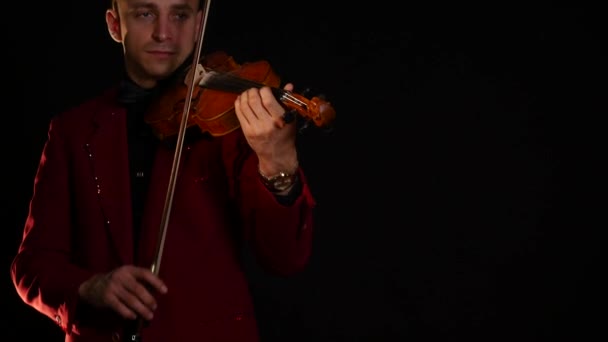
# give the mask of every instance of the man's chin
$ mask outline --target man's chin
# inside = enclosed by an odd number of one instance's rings
[[[175,70],[173,69],[167,69],[163,70],[154,70],[150,72],[149,71],[150,76],[158,80],[164,80],[172,76]]]
[[[151,65],[146,68],[146,73],[152,78],[159,80],[163,80],[168,78],[173,75],[173,73],[177,70],[177,66],[168,63],[166,64],[159,64]]]

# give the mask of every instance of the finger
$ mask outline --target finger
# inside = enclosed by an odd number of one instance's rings
[[[294,88],[294,85],[292,83],[289,83],[285,84],[285,85],[283,89],[288,91],[292,92]]]
[[[139,282],[143,282],[146,286],[151,287],[151,289],[159,293],[163,294],[167,293],[168,289],[165,283],[156,275],[149,270],[145,268],[135,268],[132,274]]]
[[[114,292],[117,299],[130,310],[134,312],[137,315],[149,320],[153,318],[153,312],[156,308],[156,301],[144,286],[135,280],[128,282],[124,282],[115,286]]]
[[[148,320],[152,319],[153,313],[157,306],[157,302],[152,292],[163,293],[167,293],[167,288],[163,281],[149,270],[144,268],[133,267],[129,269],[129,276],[124,277],[118,292],[119,299],[137,313]]]
[[[283,106],[275,96],[272,91],[270,87],[264,87],[260,89],[260,96],[262,103],[264,109],[272,120],[274,125],[280,128],[284,127],[286,123],[285,116],[286,110]]]
[[[242,104],[246,104],[249,110],[247,112],[250,116],[250,121],[254,121],[254,119],[262,119],[264,115],[271,115],[267,111],[263,104],[263,100],[261,94],[263,90],[256,88],[251,88],[244,93],[244,99],[247,99]]]
[[[119,294],[119,299],[121,303],[127,307],[127,309],[131,310],[134,314],[144,318],[147,320],[151,320],[153,318],[153,314],[155,307],[150,307],[145,303],[136,295],[125,290]]]
[[[265,110],[262,106],[258,88],[252,88],[245,91],[239,95],[237,101],[237,105],[235,105],[235,111],[238,108],[237,116],[242,124],[244,123],[248,126],[255,130],[259,130],[260,117]],[[270,114],[266,114],[267,117]]]
[[[130,309],[130,306],[126,304],[116,295],[111,295],[106,298],[106,304],[124,318],[129,319],[134,319],[138,316],[135,311]]]
[[[241,125],[250,124],[248,117],[248,116],[245,112],[245,110],[246,106],[242,104],[243,102],[243,94],[242,94],[238,96],[237,97],[234,103],[235,111]]]
[[[124,288],[129,292],[124,294],[124,298],[133,309],[142,314],[146,315],[150,314],[155,310],[157,306],[157,302],[154,296],[150,293],[149,286],[146,286],[146,284],[138,283],[134,283]]]

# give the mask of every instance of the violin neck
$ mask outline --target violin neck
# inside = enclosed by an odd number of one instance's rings
[[[213,71],[207,71],[199,83],[199,86],[211,89],[239,94],[251,88],[260,88],[264,86],[264,84],[236,76],[229,73],[224,73]],[[288,92],[282,89],[273,87],[272,90],[274,95],[280,99]]]

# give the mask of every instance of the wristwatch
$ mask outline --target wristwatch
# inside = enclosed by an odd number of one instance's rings
[[[297,172],[292,174],[285,172],[280,172],[277,174],[269,177],[269,176],[264,175],[258,168],[258,172],[263,183],[270,191],[275,192],[280,192],[284,191],[288,189],[295,183],[297,176]]]

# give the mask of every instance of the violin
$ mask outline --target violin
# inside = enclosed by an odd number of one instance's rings
[[[192,67],[183,70],[191,77],[198,75],[201,79],[192,91],[189,111],[186,127],[198,126],[203,132],[207,132],[213,136],[221,136],[236,130],[240,125],[234,109],[234,103],[238,95],[249,88],[267,86],[271,87],[273,93],[289,113],[294,112],[302,116],[305,120],[313,122],[317,127],[325,128],[331,125],[336,115],[335,111],[329,102],[325,101],[319,96],[315,96],[309,99],[303,95],[278,88],[280,84],[280,79],[266,60],[238,64],[233,57],[222,51],[215,51],[200,58],[198,68],[193,71]],[[178,82],[162,93],[155,101],[146,115],[145,120],[151,127],[154,133],[159,139],[163,140],[178,133],[189,88],[186,82]]]

